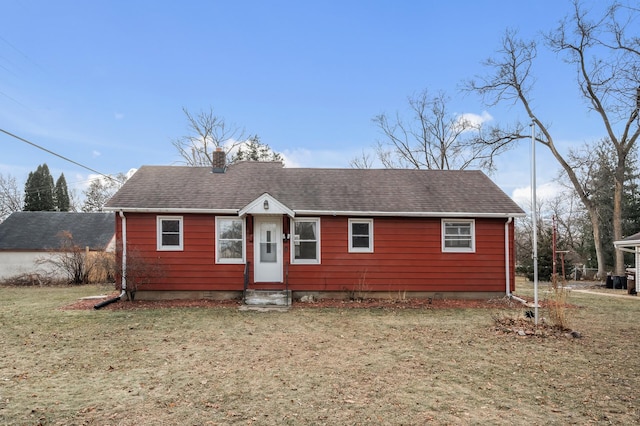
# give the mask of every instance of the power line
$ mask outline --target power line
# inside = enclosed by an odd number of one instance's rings
[[[84,165],[69,158],[62,155],[56,153],[50,150],[28,140],[0,128],[0,132],[4,133],[9,136],[35,147],[48,153],[71,163],[85,169],[102,176],[106,178],[114,181],[119,182],[117,179],[109,175],[100,172],[94,169]]]
[[[26,109],[30,111],[32,111],[31,108],[28,107],[14,98],[5,93],[1,91],[0,90],[0,94],[12,101]]]
[[[42,71],[46,73],[46,70],[37,62],[21,50],[15,46],[6,39],[4,37],[0,36],[0,41],[4,42],[5,43],[10,47],[21,55]]]

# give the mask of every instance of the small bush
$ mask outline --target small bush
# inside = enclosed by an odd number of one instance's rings
[[[558,284],[558,279],[556,275],[552,281],[550,291],[550,297],[547,301],[549,321],[552,326],[562,330],[569,330],[568,321],[568,317],[567,302],[570,289],[566,288],[563,283]]]
[[[27,287],[32,286],[60,286],[68,284],[66,280],[59,279],[47,274],[39,273],[26,273],[17,275],[4,279],[1,283],[2,285]]]

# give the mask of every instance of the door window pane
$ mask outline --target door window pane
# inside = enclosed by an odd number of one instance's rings
[[[265,230],[267,231],[261,234],[263,240],[260,243],[260,262],[265,263],[274,263],[278,261],[278,256],[277,243],[272,241],[272,236],[273,232],[270,230]],[[273,224],[265,224],[261,226],[273,227]]]

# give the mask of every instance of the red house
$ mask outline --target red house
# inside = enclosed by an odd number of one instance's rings
[[[116,212],[116,235],[123,273],[122,286],[127,286],[127,268],[133,268],[133,261],[159,264],[162,271],[136,290],[136,298],[240,298],[246,290],[259,289],[284,290],[295,299],[307,295],[318,297],[348,297],[356,294],[366,297],[385,297],[401,294],[410,297],[484,298],[507,295],[514,290],[514,218],[524,215],[523,211],[482,172],[384,169],[338,169],[284,168],[281,162],[242,162],[225,167],[223,153],[219,152],[217,167],[142,166],[106,205],[106,210]]]

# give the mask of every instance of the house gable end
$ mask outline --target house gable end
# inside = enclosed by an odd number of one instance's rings
[[[248,204],[238,212],[238,216],[244,216],[248,214],[257,215],[264,215],[268,214],[273,215],[287,215],[290,217],[295,217],[294,211],[289,208],[268,193],[265,193],[260,196]]]

